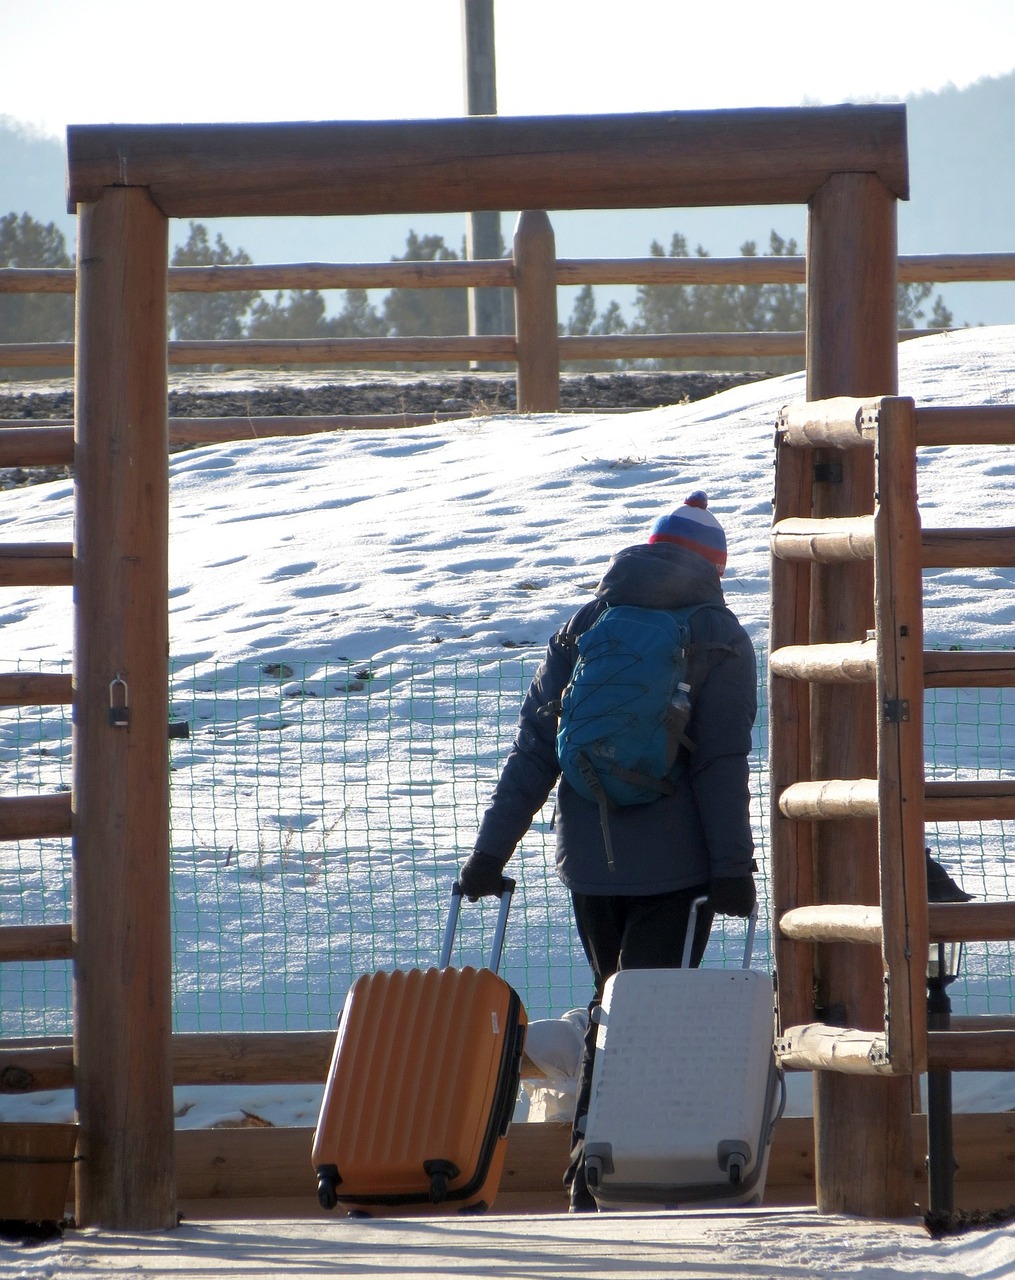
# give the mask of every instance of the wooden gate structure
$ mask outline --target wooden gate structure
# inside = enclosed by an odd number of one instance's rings
[[[475,117],[432,121],[190,126],[78,126],[68,130],[68,206],[78,214],[74,548],[18,547],[4,557],[6,582],[71,581],[75,589],[73,794],[19,805],[0,801],[0,837],[73,833],[73,936],[60,926],[20,945],[74,958],[74,1071],[80,1134],[76,1211],[78,1224],[136,1230],[175,1226],[167,727],[168,677],[167,279],[169,218],[530,210],[538,231],[540,210],[794,204],[808,206],[807,398],[891,396],[897,392],[897,200],[908,198],[905,107],[880,105],[548,118]],[[886,1217],[912,1213],[911,1085],[923,1042],[914,999],[896,1074],[867,1077],[820,1069],[816,1097],[819,1208]],[[782,735],[797,716],[793,779],[871,777],[876,754],[873,716],[854,684],[815,685],[808,703],[784,704],[772,736]],[[776,587],[777,629],[799,642],[807,615],[821,620],[809,641],[853,640],[873,625],[870,564],[850,561]],[[795,884],[803,866],[819,866],[824,883],[818,902],[877,903],[877,823],[811,823],[788,874]],[[846,520],[869,514],[873,480],[870,450],[843,450],[835,484],[815,484],[780,458],[780,486],[796,488],[792,513]],[[859,1025],[883,1017],[882,964],[858,966],[833,943],[821,970],[830,991],[861,1004]],[[556,344],[556,315],[520,318],[518,343]],[[552,383],[519,386],[520,407],[555,408],[556,358]],[[42,675],[8,692],[27,704],[53,696]],[[907,837],[905,903],[918,891],[913,828]],[[926,934],[917,911],[891,943],[903,950]],[[804,969],[782,944],[781,998]],[[536,234],[534,254],[518,263],[519,288],[545,257]],[[809,901],[781,888],[783,907]]]

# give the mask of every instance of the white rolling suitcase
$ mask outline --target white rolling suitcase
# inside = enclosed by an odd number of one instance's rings
[[[586,1182],[600,1209],[759,1204],[763,1195],[773,1129],[784,1107],[785,1093],[774,1055],[774,1002],[772,978],[749,968],[756,916],[748,922],[743,969],[689,968],[689,946],[681,969],[624,970],[607,981],[598,1020],[597,1046],[584,1146]],[[694,936],[694,910],[686,937]]]

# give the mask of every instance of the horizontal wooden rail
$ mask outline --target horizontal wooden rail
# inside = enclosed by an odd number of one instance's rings
[[[14,795],[0,796],[0,840],[13,840],[70,836],[72,831],[72,808],[70,791],[41,795]]]
[[[73,683],[71,674],[36,672],[0,672],[0,706],[42,706],[68,704],[72,701]]]
[[[1002,780],[961,780],[948,782],[930,781],[925,784],[925,818],[927,822],[1002,821],[1015,819],[1015,782]]]
[[[0,962],[19,962],[47,960],[65,960],[73,957],[71,924],[54,924],[50,925],[28,925],[0,926]]]
[[[796,940],[808,940],[820,942],[842,942],[872,944],[880,944],[882,939],[882,918],[880,907],[845,904],[819,904],[794,908],[783,913],[778,922],[779,932],[784,937]]]
[[[945,651],[924,651],[924,687],[1015,687],[1015,651],[983,651],[949,650]]]
[[[0,586],[70,586],[73,580],[73,546],[68,543],[0,543]]]
[[[335,1031],[302,1032],[174,1033],[171,1038],[173,1080],[175,1085],[203,1085],[322,1084],[326,1080],[335,1040]],[[0,1040],[0,1093],[36,1091],[70,1087],[73,1080],[73,1046],[71,1036]],[[528,1079],[544,1079],[544,1073],[524,1054],[521,1074]]]
[[[778,416],[777,427],[781,441],[792,447],[873,448],[878,414],[878,402],[867,402],[845,397],[837,397],[819,401],[791,403],[783,407]]]
[[[779,677],[818,682],[841,683],[869,683],[875,681],[877,660],[876,640],[870,639],[864,641],[782,646],[770,654],[769,667],[771,674]]]
[[[393,261],[370,263],[300,263],[248,264],[170,267],[168,275],[169,292],[215,292],[310,289],[324,290],[475,287],[514,287],[514,265],[510,259],[452,261]],[[713,285],[806,284],[806,258],[802,255],[765,255],[736,257],[662,256],[601,259],[556,259],[556,285],[564,287],[591,285]],[[973,254],[900,255],[897,263],[901,283],[998,282],[1015,280],[1015,253],[983,253]],[[74,294],[76,287],[75,268],[1,267],[0,294]]]
[[[1015,1031],[1007,1030],[962,1031],[956,1030],[928,1031],[928,1069],[942,1071],[983,1071],[994,1072],[1015,1070]]]
[[[787,818],[799,820],[823,820],[877,817],[879,804],[878,779],[853,779],[845,780],[803,781],[792,784],[783,789],[778,798],[779,811]]]
[[[788,1070],[825,1070],[854,1074],[891,1074],[891,1066],[888,1055],[886,1038],[883,1034],[855,1029],[833,1027],[818,1022],[789,1028],[776,1039],[776,1053],[781,1065]]]
[[[928,918],[931,941],[956,941],[981,942],[1015,940],[1015,902],[1001,901],[937,904],[931,903],[928,908]]]
[[[0,467],[11,467],[71,465],[73,461],[74,440],[72,427],[41,425],[26,425],[22,422],[10,421],[0,422]]]
[[[532,117],[482,116],[435,120],[183,125],[79,125],[68,128],[68,209],[97,200],[106,186],[143,186],[167,217],[288,216],[600,208],[662,208],[807,202],[836,172],[873,172],[899,199],[909,196],[903,104]],[[725,159],[719,174],[714,163],[717,152]]]
[[[918,407],[916,411],[916,442],[919,447],[938,446],[986,446],[1015,443],[1015,406],[1010,405],[965,407],[961,406]]]
[[[924,568],[940,568],[1015,567],[1015,527],[996,527],[992,528],[924,529],[921,538],[922,555],[921,561]]]
[[[833,562],[872,559],[874,552],[874,519],[870,515],[864,516],[821,519],[805,517],[791,517],[778,521],[770,530],[770,547],[773,555],[782,560],[803,560],[815,562]]]
[[[784,678],[829,683],[870,683],[876,678],[876,641],[869,639],[864,641],[784,646],[772,652],[769,665],[771,674]],[[1015,651],[928,651],[924,653],[924,687],[974,687],[995,688],[1015,686]]]

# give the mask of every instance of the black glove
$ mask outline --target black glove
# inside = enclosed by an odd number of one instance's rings
[[[461,867],[458,879],[463,893],[472,903],[485,896],[500,896],[502,891],[503,867],[499,861],[490,855],[478,851],[473,853]]]
[[[714,878],[710,884],[707,907],[717,914],[727,915],[745,918],[750,915],[756,903],[756,891],[753,875],[749,873],[741,876]]]

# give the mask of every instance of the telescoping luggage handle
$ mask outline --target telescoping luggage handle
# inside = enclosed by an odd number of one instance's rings
[[[511,877],[502,877],[498,917],[491,948],[491,954],[488,967],[496,973],[499,969],[503,950],[508,915],[516,882]],[[450,965],[452,949],[459,918],[463,893],[459,883],[456,879],[452,887],[448,918],[443,939],[439,962],[439,967],[444,968]]]
[[[692,901],[686,933],[684,951],[682,959],[682,968],[690,967],[691,955],[698,909],[707,902],[707,895],[702,895]],[[745,970],[750,968],[753,950],[758,914],[758,907],[756,903],[747,921],[743,962],[741,967]]]

